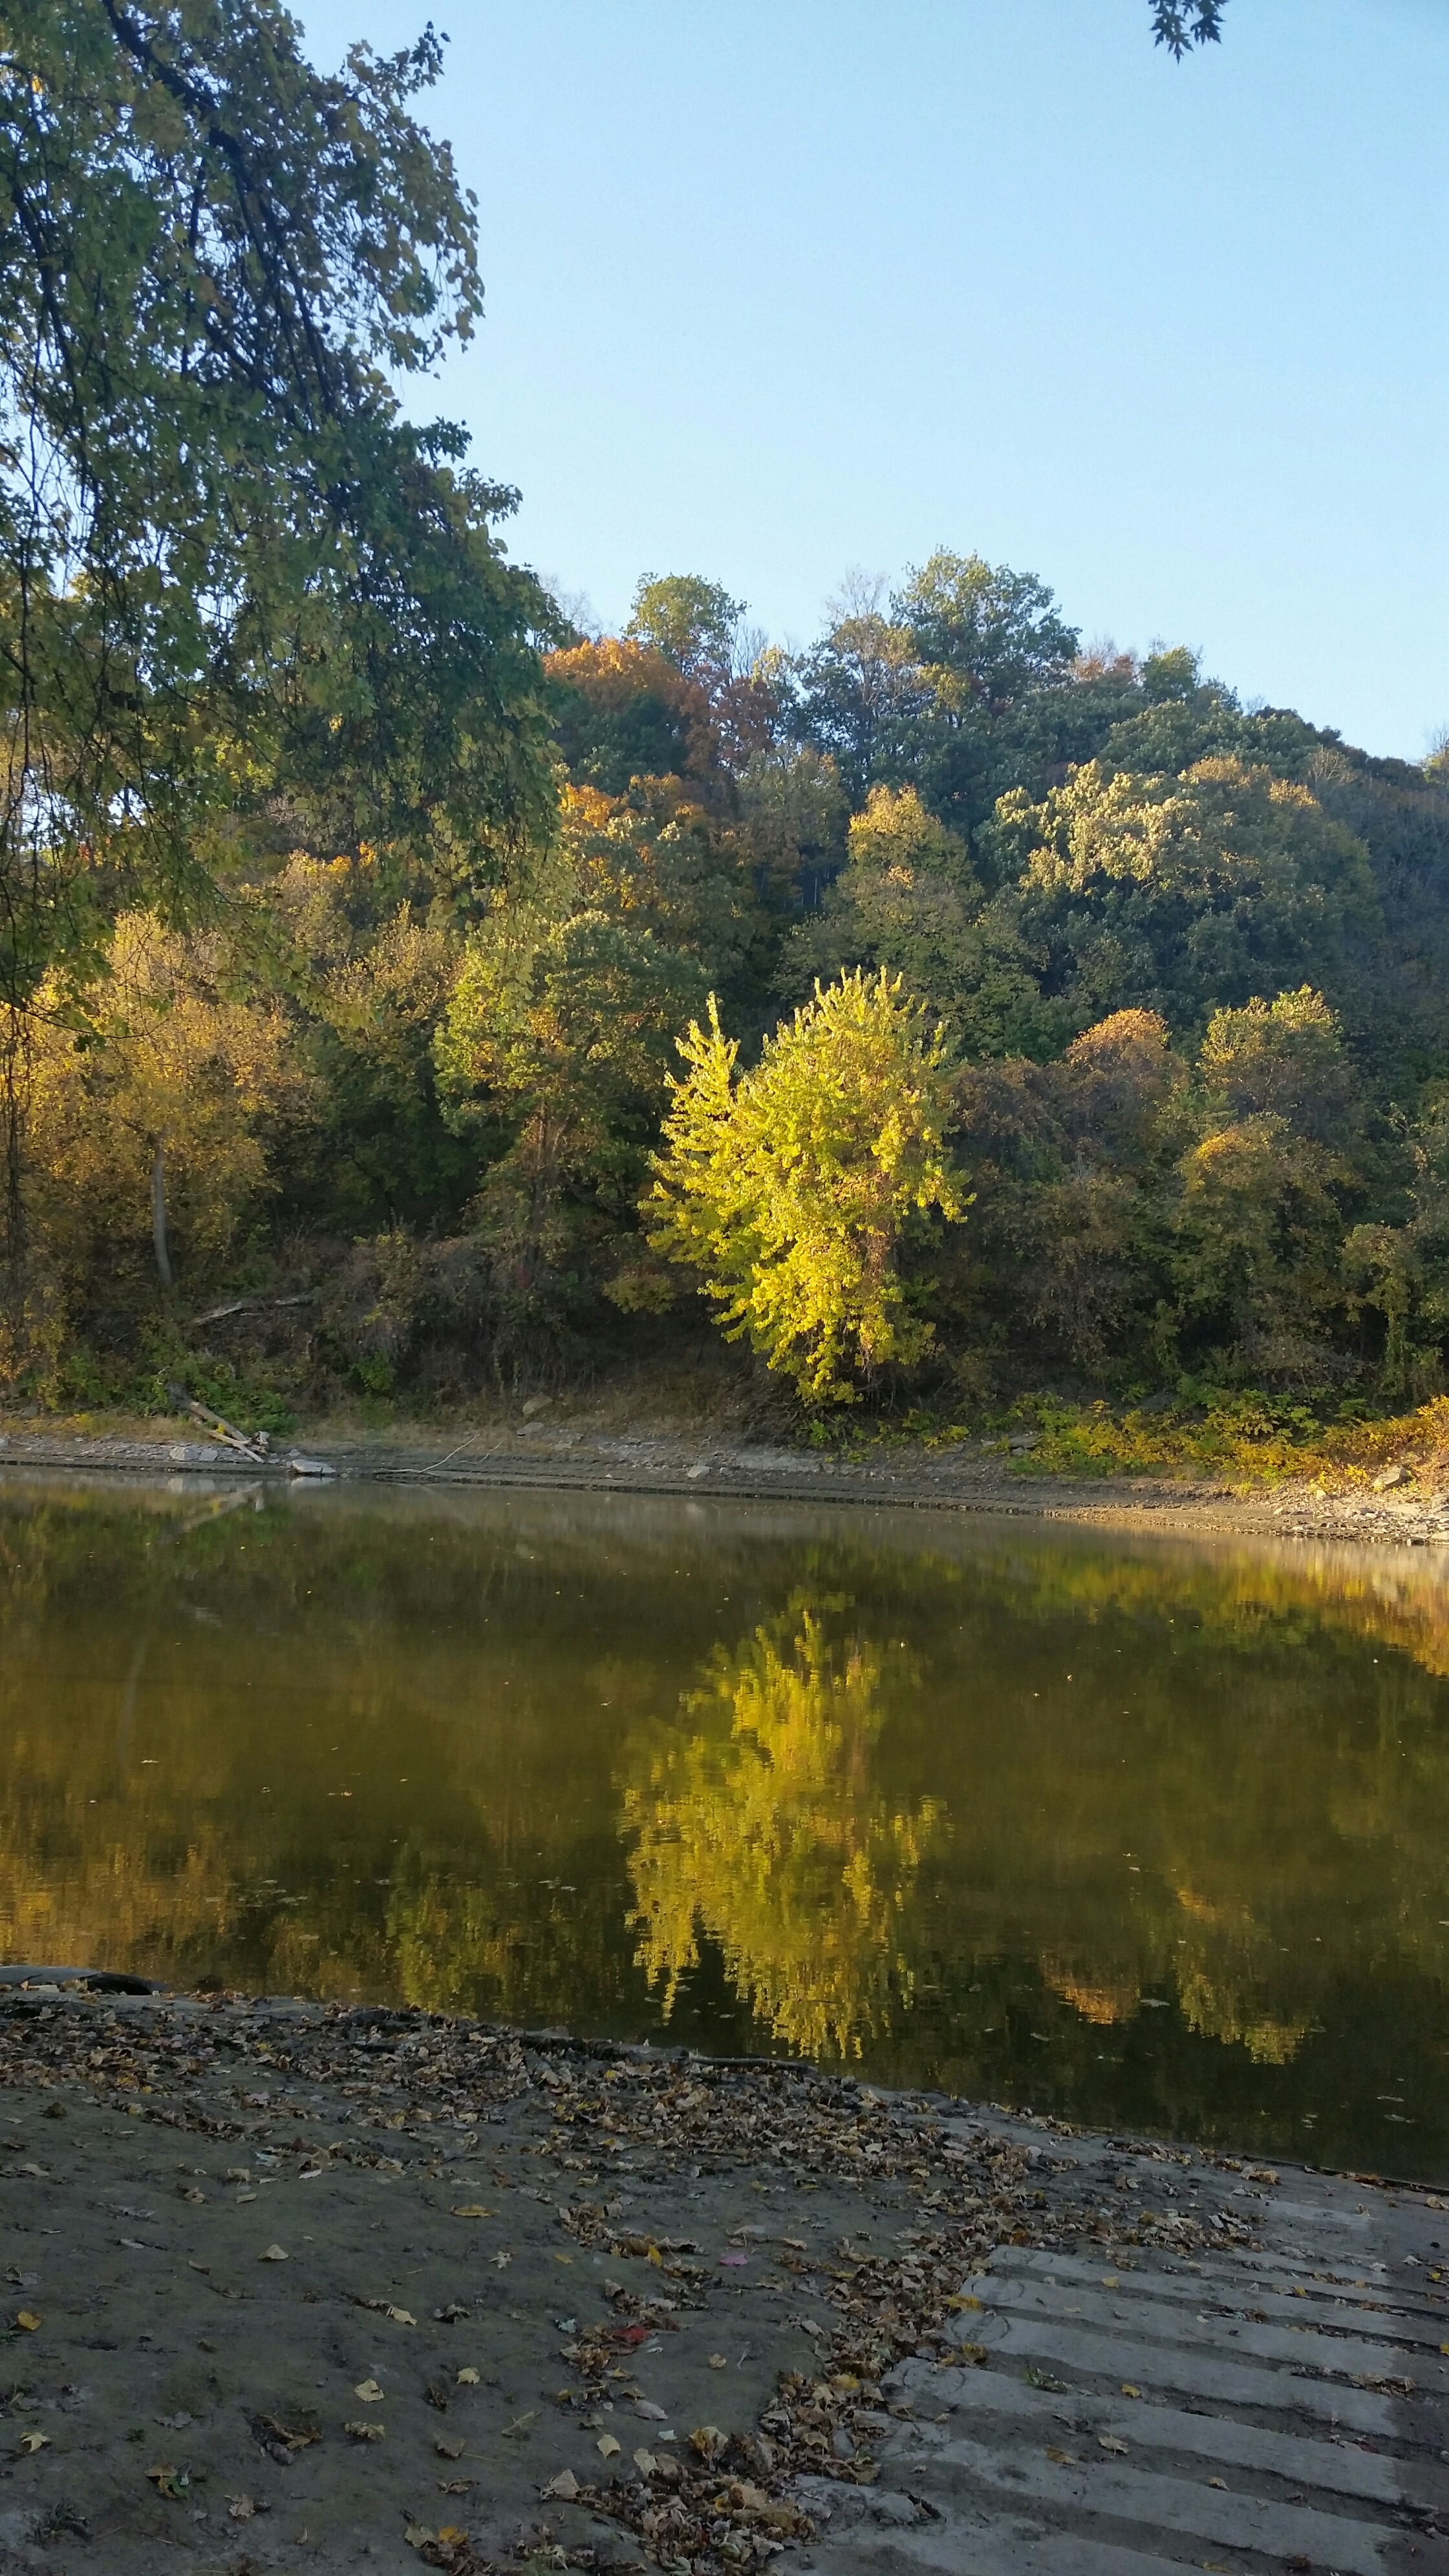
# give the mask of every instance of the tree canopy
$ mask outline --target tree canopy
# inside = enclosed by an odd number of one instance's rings
[[[0,1000],[24,1013],[57,955],[88,952],[112,876],[174,911],[206,905],[218,850],[285,802],[294,836],[403,843],[472,882],[546,813],[547,776],[533,639],[557,623],[538,585],[506,564],[494,531],[515,497],[469,469],[461,431],[404,419],[395,380],[426,368],[481,315],[474,214],[447,151],[416,122],[414,100],[437,78],[442,49],[432,33],[390,57],[356,46],[335,78],[316,72],[279,0],[13,0],[0,21],[0,645],[4,668],[5,763],[0,782]]]

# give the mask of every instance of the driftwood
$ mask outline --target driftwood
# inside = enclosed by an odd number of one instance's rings
[[[189,1319],[189,1328],[195,1328],[216,1322],[238,1314],[263,1309],[277,1310],[290,1308],[317,1301],[317,1292],[308,1291],[273,1299],[243,1298],[213,1308]]]
[[[171,1384],[167,1388],[168,1398],[175,1408],[208,1429],[224,1444],[260,1463],[267,1458],[270,1448],[269,1434],[262,1432],[254,1436],[244,1434],[218,1413],[191,1397],[184,1388]]]

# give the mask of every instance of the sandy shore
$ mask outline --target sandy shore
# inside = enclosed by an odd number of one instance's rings
[[[643,2563],[717,2576],[790,2550],[792,2566],[833,2566],[832,2526],[894,2530],[935,2518],[894,2453],[976,2359],[970,2282],[1002,2247],[1044,2248],[1130,2267],[1150,2248],[1180,2264],[1262,2242],[1279,2175],[1193,2152],[1078,2138],[1057,2125],[872,2090],[806,2067],[587,2044],[414,2013],[220,1997],[121,1996],[55,1986],[0,1993],[0,2198],[5,2230],[0,2568],[154,2576],[167,2569],[622,2568]]]
[[[300,1458],[343,1479],[395,1483],[799,1500],[1067,1521],[1087,1527],[1215,1538],[1252,1537],[1393,1547],[1449,1548],[1449,1495],[1411,1481],[1383,1493],[1360,1487],[1334,1495],[1301,1481],[1255,1491],[1165,1477],[1067,1479],[1038,1473],[992,1448],[891,1446],[858,1462],[721,1437],[685,1436],[676,1431],[575,1429],[547,1414],[458,1433],[395,1429],[372,1435],[319,1432],[281,1443],[263,1465],[199,1435],[189,1426],[137,1423],[122,1433],[18,1428],[0,1432],[0,1467],[287,1478]]]

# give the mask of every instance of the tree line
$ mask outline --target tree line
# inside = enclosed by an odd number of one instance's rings
[[[811,1407],[932,1390],[975,1404],[1031,1383],[1110,1392],[1189,1385],[1282,1387],[1348,1402],[1420,1399],[1442,1385],[1449,1320],[1449,795],[1441,765],[1373,759],[1286,710],[1246,708],[1185,651],[1085,651],[1041,582],[942,550],[890,592],[856,582],[807,651],[789,656],[748,637],[742,606],[697,576],[642,581],[624,634],[567,634],[535,658],[533,715],[549,768],[536,819],[486,883],[411,842],[319,831],[285,803],[211,867],[216,900],[192,923],[114,890],[88,974],[52,959],[29,1015],[22,1143],[29,1340],[12,1319],[12,1373],[126,1374],[163,1345],[186,1362],[182,1308],[314,1293],[308,1345],[319,1376],[372,1391],[537,1376],[677,1351],[700,1304]]]
[[[0,387],[0,1109],[7,1152],[0,1383],[61,1399],[239,1377],[252,1407],[306,1393],[427,1394],[670,1357],[709,1319],[810,1410],[870,1400],[987,1403],[1015,1389],[1280,1388],[1349,1407],[1419,1399],[1443,1385],[1449,1336],[1449,933],[1446,763],[1375,760],[1287,710],[1247,705],[1184,649],[1087,648],[1039,578],[944,547],[891,585],[852,576],[805,651],[771,647],[720,584],[693,574],[643,578],[621,634],[578,623],[502,542],[513,495],[476,475],[457,427],[405,416],[397,390],[481,316],[473,207],[413,104],[441,69],[438,39],[319,75],[275,0],[214,0],[187,12],[99,0],[15,0],[0,26]],[[1220,10],[1157,12],[1162,42],[1213,41]]]

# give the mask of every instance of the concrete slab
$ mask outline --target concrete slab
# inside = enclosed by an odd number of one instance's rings
[[[1244,2201],[1242,2238],[1180,2260],[1159,2245],[1064,2253],[1005,2245],[962,2288],[981,2304],[958,2313],[955,2352],[903,2360],[887,2385],[899,2415],[880,2447],[880,2488],[847,2498],[830,2488],[811,2562],[820,2576],[1155,2576],[1185,2567],[1248,2576],[1299,2568],[1314,2576],[1449,2576],[1449,2300],[1440,2281],[1446,2214],[1435,2195],[1316,2175],[1260,2175],[1237,2187],[1219,2209]],[[1094,2185],[1163,2201],[1164,2152],[1119,2141],[1074,2139],[1061,2149]]]

